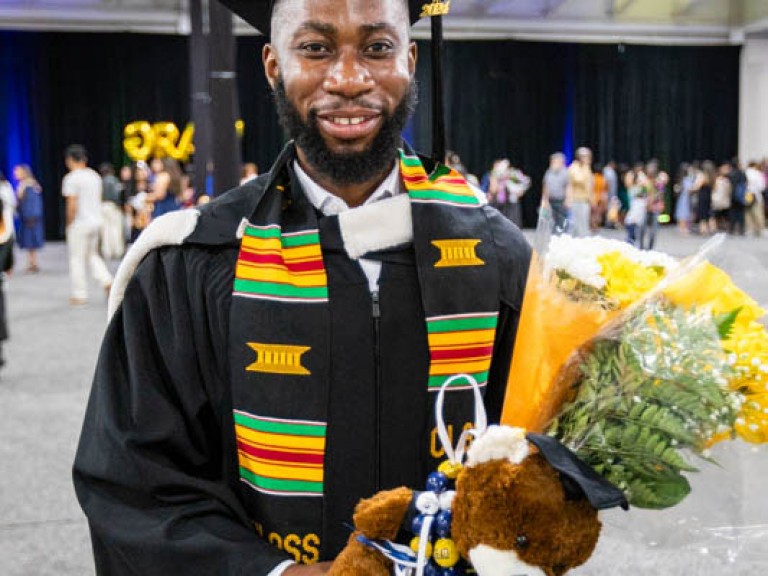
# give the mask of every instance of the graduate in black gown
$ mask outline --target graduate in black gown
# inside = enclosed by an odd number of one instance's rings
[[[404,485],[418,487],[444,457],[435,433],[435,394],[453,373],[471,373],[483,389],[491,421],[499,418],[530,256],[529,247],[517,228],[483,202],[458,173],[411,152],[399,137],[413,105],[416,50],[408,26],[418,18],[422,2],[371,2],[364,0],[225,1],[271,37],[263,59],[283,125],[292,139],[269,172],[200,209],[175,212],[155,221],[132,248],[114,282],[110,304],[111,319],[102,347],[74,467],[75,490],[90,523],[97,574],[311,575],[324,573],[347,540],[354,504],[379,490]],[[445,414],[455,439],[472,423],[473,391],[459,386],[447,390]]]

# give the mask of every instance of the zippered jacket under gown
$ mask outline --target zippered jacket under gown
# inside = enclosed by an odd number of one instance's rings
[[[376,216],[366,225],[350,224],[345,215],[324,217],[309,204],[292,170],[296,150],[289,144],[270,172],[202,208],[195,229],[181,244],[154,248],[141,261],[105,334],[74,467],[75,490],[89,521],[98,575],[265,575],[285,560],[307,563],[333,559],[346,543],[355,503],[381,490],[404,485],[420,489],[425,478],[445,457],[435,433],[434,403],[439,389],[453,373],[471,373],[482,386],[490,420],[498,422],[530,258],[530,247],[518,229],[492,208],[482,205],[458,173],[401,151],[401,175],[408,194],[374,204]],[[445,417],[455,442],[463,429],[472,425],[473,392],[459,385],[446,391]],[[362,256],[383,263],[378,290],[373,293],[357,260],[360,245],[370,247]],[[388,242],[387,235],[410,217],[409,240]]]

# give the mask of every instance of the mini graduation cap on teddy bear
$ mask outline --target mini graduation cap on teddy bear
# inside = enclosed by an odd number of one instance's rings
[[[330,571],[331,576],[365,575],[450,576],[475,573],[481,576],[558,576],[583,563],[591,556],[600,534],[599,510],[628,504],[623,492],[605,480],[554,438],[526,433],[521,429],[504,426],[487,426],[479,389],[469,376],[456,376],[473,382],[476,393],[475,429],[461,438],[455,451],[451,446],[441,416],[442,390],[437,403],[439,434],[448,458],[427,480],[424,491],[401,488],[382,492],[358,504],[354,516],[355,530]],[[409,546],[393,542],[402,527],[414,534]],[[464,458],[464,447],[470,433],[475,439]]]

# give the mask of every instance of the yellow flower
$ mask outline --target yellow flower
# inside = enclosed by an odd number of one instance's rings
[[[751,394],[747,395],[745,402],[740,413],[735,422],[735,429],[739,437],[749,442],[756,443],[763,443],[768,442],[768,392],[764,392],[759,394]]]
[[[731,364],[734,370],[734,375],[729,382],[731,389],[752,392],[768,392],[768,333],[761,323],[755,321],[747,322],[740,322],[736,320],[729,338],[723,342],[724,349],[730,354]]]
[[[598,256],[598,262],[602,268],[602,276],[606,281],[605,293],[606,297],[617,302],[620,308],[625,308],[637,300],[657,285],[662,278],[664,273],[662,268],[651,268],[632,260],[619,252],[609,252]]]
[[[766,313],[750,296],[736,286],[728,275],[723,271],[710,263],[706,263],[697,267],[682,278],[674,282],[663,292],[673,303],[687,307],[694,306],[698,307],[707,306],[716,315],[730,312],[741,307],[737,322],[748,322],[759,319]]]

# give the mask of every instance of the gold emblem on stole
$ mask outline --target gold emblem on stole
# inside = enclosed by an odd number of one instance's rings
[[[486,263],[476,255],[476,248],[482,241],[478,239],[456,239],[454,240],[436,240],[431,243],[441,251],[441,258],[435,265],[436,268],[449,267],[474,266],[481,266]]]
[[[451,0],[434,0],[430,3],[424,4],[422,7],[422,11],[419,17],[421,18],[447,15],[450,11]]]
[[[246,370],[255,372],[294,375],[311,375],[310,371],[302,365],[302,355],[311,349],[311,347],[303,346],[281,345],[277,345],[258,343],[248,343],[248,346],[257,353],[257,358],[255,362],[247,367]]]

